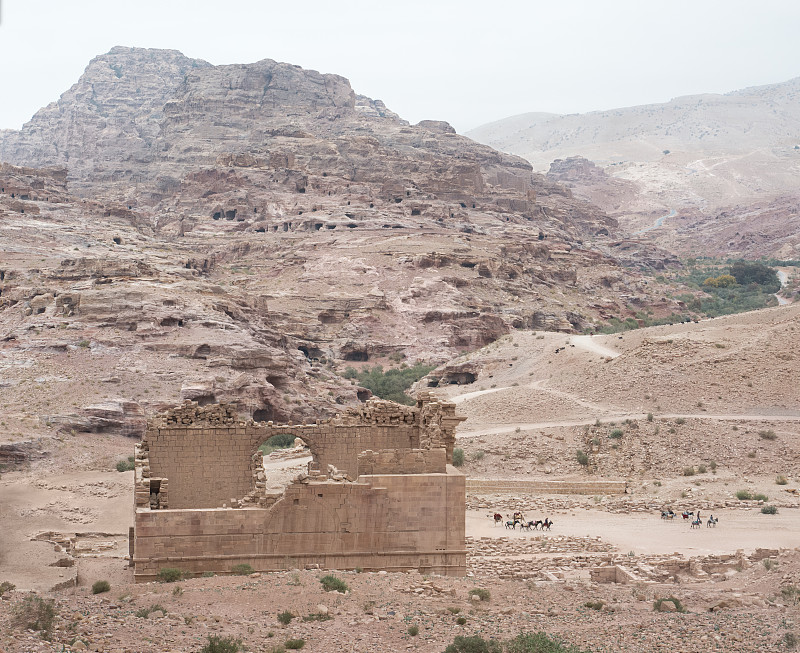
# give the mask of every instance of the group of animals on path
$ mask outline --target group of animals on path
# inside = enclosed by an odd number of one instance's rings
[[[527,521],[524,518],[522,512],[516,512],[512,515],[508,515],[505,519],[501,513],[496,513],[487,516],[493,519],[495,526],[504,524],[506,529],[516,530],[518,524],[521,530],[545,530],[549,531],[554,522],[547,517],[543,520]]]
[[[684,510],[681,514],[683,521],[691,521],[691,528],[699,528],[702,526],[702,522],[699,510],[695,516],[694,511],[688,511]],[[670,509],[666,511],[662,510],[661,513],[661,518],[665,520],[670,520],[674,519],[677,513],[676,513]],[[707,528],[716,527],[719,520],[712,515],[709,518],[706,522]]]

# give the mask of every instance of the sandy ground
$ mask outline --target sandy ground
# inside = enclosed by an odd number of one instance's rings
[[[662,520],[658,514],[615,514],[600,510],[575,510],[542,514],[524,513],[528,520],[544,519],[546,515],[554,524],[549,532],[512,530],[494,524],[485,511],[468,511],[466,518],[467,535],[476,538],[510,538],[514,540],[561,537],[598,537],[614,546],[622,553],[632,551],[637,554],[674,554],[687,557],[731,553],[741,549],[748,554],[759,548],[792,548],[797,546],[800,529],[800,510],[785,510],[776,515],[764,515],[755,508],[746,510],[722,510],[713,515],[720,520],[716,527],[708,528],[705,520],[711,514],[702,512],[703,524],[701,528],[693,528],[678,515],[674,520]]]

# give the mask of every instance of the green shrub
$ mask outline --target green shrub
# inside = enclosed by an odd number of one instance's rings
[[[185,576],[185,572],[183,570],[176,568],[162,568],[158,574],[158,579],[162,582],[168,583],[175,582],[182,580]]]
[[[506,653],[589,653],[580,650],[576,647],[564,643],[557,638],[549,636],[543,632],[531,633],[522,633],[513,639],[506,642],[505,647]]]
[[[321,584],[326,592],[335,591],[341,593],[345,593],[348,591],[348,587],[345,582],[333,575],[326,575],[320,579]]]
[[[285,648],[292,650],[298,650],[303,648],[305,644],[305,639],[288,639],[284,644]]]
[[[610,432],[610,433],[608,437],[614,439],[619,439],[623,437],[623,431],[620,429],[615,429]]]
[[[798,645],[798,638],[794,633],[790,632],[786,632],[782,639],[784,646],[788,649],[795,649]]]
[[[455,448],[452,455],[453,463],[454,467],[459,467],[463,466],[465,458],[464,452],[462,448]]]
[[[602,610],[605,604],[601,599],[597,601],[589,601],[584,603],[584,606],[590,608],[594,610]]]
[[[774,430],[769,430],[763,430],[758,432],[758,435],[763,439],[772,441],[778,438]]]
[[[672,602],[675,607],[677,612],[682,613],[686,613],[687,611],[685,607],[679,599],[672,596],[665,598],[660,598],[655,601],[653,605],[653,609],[658,612],[661,612],[661,607],[664,602]]]
[[[283,625],[289,625],[295,616],[291,612],[287,610],[280,613],[277,616],[278,621]]]
[[[704,465],[699,465],[698,469],[698,473],[703,474],[705,474],[707,470],[706,466]]]
[[[772,505],[767,505],[769,506],[764,506],[760,509],[762,514],[767,514],[772,515],[777,514],[778,510],[776,506]]]
[[[578,463],[582,466],[588,466],[589,462],[589,457],[583,450],[579,449],[576,452],[576,458]]]
[[[776,484],[781,485],[785,485],[789,482],[788,481],[786,477],[782,475],[778,475],[776,478]]]
[[[209,634],[206,645],[201,649],[200,653],[237,653],[242,650],[242,640],[231,637],[221,637]]]
[[[713,472],[716,470],[718,465],[717,465],[716,461],[713,460],[709,462],[709,467],[712,471]]]
[[[333,617],[328,613],[312,613],[302,617],[302,622],[318,622],[331,620]]]
[[[134,470],[135,468],[134,456],[129,456],[126,460],[117,461],[116,465],[116,469],[118,472],[122,472]]]
[[[489,590],[481,588],[473,588],[468,591],[469,596],[478,596],[481,601],[489,601],[491,596]]]
[[[416,625],[410,625],[407,631],[410,636],[417,636],[419,633],[419,627]]]
[[[762,561],[763,566],[767,571],[771,571],[778,566],[778,562],[770,558],[764,558]]]
[[[647,421],[649,422],[653,422],[654,418],[654,417],[652,413],[648,413],[647,416]]]
[[[459,625],[465,625],[467,622],[467,618],[463,616],[459,616],[458,618],[457,616],[456,623]]]
[[[754,500],[759,501],[765,502],[768,501],[768,496],[762,493],[755,493],[753,497]]]
[[[747,490],[738,490],[735,494],[736,498],[740,500],[752,500],[753,496],[751,492]]]
[[[482,460],[485,456],[485,452],[482,450],[477,450],[473,455],[473,460],[478,461]]]
[[[686,419],[684,418],[677,418],[675,421],[676,424],[681,425],[685,424],[686,423]]]
[[[103,580],[99,580],[92,584],[92,593],[97,594],[106,592],[110,591],[110,585],[108,581]]]
[[[488,641],[477,635],[468,637],[462,636],[456,636],[452,644],[448,645],[445,650],[445,653],[502,653],[502,647],[499,642],[492,640]]]
[[[3,581],[0,585],[0,597],[2,597],[6,592],[14,590],[17,587],[12,583],[7,581]]]
[[[55,618],[58,612],[53,599],[44,599],[29,593],[23,600],[14,607],[13,614],[13,623],[18,626],[31,630],[40,631],[42,638],[46,639],[50,638]]]
[[[695,471],[694,467],[693,466],[691,467],[685,467],[683,470],[683,475],[686,476],[694,476],[696,472]]]
[[[254,573],[252,566],[246,563],[243,563],[232,566],[232,574],[241,576],[248,575]]]
[[[414,405],[416,401],[404,393],[411,385],[433,370],[436,367],[419,363],[411,367],[402,365],[398,368],[389,369],[385,371],[381,365],[377,365],[370,369],[366,367],[359,372],[350,367],[345,370],[346,378],[357,378],[360,384],[371,391],[375,396],[407,405]]]
[[[276,450],[289,448],[293,447],[296,436],[292,433],[284,433],[275,434],[258,447],[262,454],[267,455]]]

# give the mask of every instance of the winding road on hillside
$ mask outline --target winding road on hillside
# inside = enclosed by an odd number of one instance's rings
[[[656,219],[654,224],[650,226],[634,232],[633,235],[637,235],[642,234],[657,228],[661,227],[666,219],[677,215],[677,210],[671,209],[669,213]]]

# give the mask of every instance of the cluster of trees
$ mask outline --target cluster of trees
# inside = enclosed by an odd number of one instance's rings
[[[357,379],[360,385],[368,389],[376,396],[384,399],[407,405],[412,405],[416,402],[406,394],[406,390],[415,382],[433,370],[435,366],[419,363],[412,366],[402,365],[398,368],[392,368],[385,371],[381,365],[376,365],[372,368],[366,367],[359,371],[351,367],[346,368],[343,377],[350,379]]]

